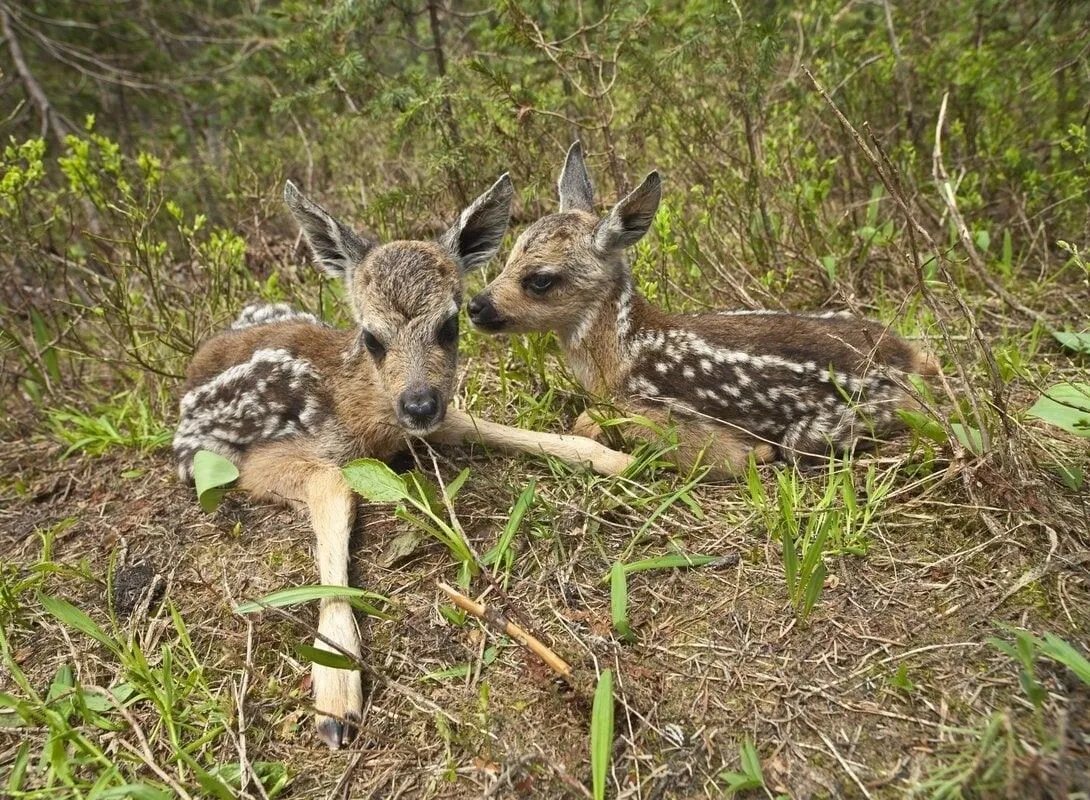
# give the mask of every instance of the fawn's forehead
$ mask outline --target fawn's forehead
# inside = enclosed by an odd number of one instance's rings
[[[416,241],[396,241],[380,246],[370,253],[361,268],[355,271],[354,289],[360,296],[369,315],[376,315],[396,324],[420,318],[448,314],[453,302],[455,309],[460,304],[462,289],[462,273],[450,253],[436,243]]]
[[[570,254],[572,250],[586,244],[598,221],[594,215],[580,210],[549,215],[534,222],[518,237],[508,263],[513,263],[518,259],[525,257],[545,263],[560,261]]]

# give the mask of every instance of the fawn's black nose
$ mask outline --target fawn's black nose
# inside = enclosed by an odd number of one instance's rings
[[[441,409],[441,397],[438,390],[428,387],[418,387],[405,390],[398,399],[399,414],[404,422],[411,427],[420,428],[426,428],[438,421]]]
[[[482,292],[471,299],[467,305],[467,309],[471,322],[479,328],[496,330],[502,327],[504,323],[490,297],[486,292]]]

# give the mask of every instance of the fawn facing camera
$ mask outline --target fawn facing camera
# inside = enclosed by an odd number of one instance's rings
[[[467,305],[474,326],[491,333],[555,331],[569,364],[586,391],[609,398],[621,412],[676,426],[679,446],[673,457],[685,469],[701,458],[718,474],[733,474],[753,456],[758,461],[822,457],[830,451],[851,449],[863,437],[887,435],[900,425],[895,410],[913,403],[899,379],[906,373],[934,374],[937,368],[933,357],[888,331],[882,324],[841,312],[809,314],[768,311],[725,311],[692,315],[670,315],[651,305],[637,291],[623,252],[646,235],[661,200],[661,179],[654,171],[602,219],[593,211],[593,188],[578,141],[570,148],[558,183],[560,211],[535,221],[520,235],[501,274]],[[585,412],[576,423],[576,432],[599,436],[600,428]],[[637,438],[655,435],[647,428],[628,428]]]
[[[507,227],[513,190],[506,174],[462,212],[455,224],[436,241],[395,241],[383,245],[350,229],[288,182],[284,198],[300,224],[315,260],[328,273],[343,280],[357,326],[339,331],[283,304],[247,307],[232,327],[202,345],[189,365],[173,447],[182,479],[191,479],[193,457],[200,448],[220,454],[239,466],[239,485],[257,498],[303,507],[309,512],[317,539],[316,555],[322,584],[348,586],[349,538],[357,502],[338,466],[360,456],[388,460],[411,435],[442,443],[481,442],[501,450],[547,454],[612,475],[624,469],[632,459],[587,439],[526,431],[480,420],[447,408],[455,384],[459,311],[464,273],[487,262],[496,252]],[[313,665],[313,689],[319,735],[331,748],[341,746],[362,712],[362,690],[359,672]],[[360,639],[350,605],[343,598],[326,598],[320,606],[318,634],[359,657]],[[333,650],[319,638],[316,647]]]

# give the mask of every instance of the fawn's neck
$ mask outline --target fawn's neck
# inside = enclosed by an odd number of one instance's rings
[[[657,327],[661,314],[639,294],[630,275],[624,274],[578,324],[559,334],[560,344],[568,362],[585,390],[598,394],[608,395],[621,384],[631,368],[631,343],[640,332],[650,327]]]

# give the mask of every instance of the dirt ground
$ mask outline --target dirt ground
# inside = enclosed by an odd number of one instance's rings
[[[308,710],[308,668],[293,656],[291,644],[309,640],[314,608],[299,610],[304,625],[267,612],[251,619],[232,613],[234,604],[284,587],[314,582],[309,526],[292,512],[231,495],[215,515],[202,513],[190,488],[179,484],[166,453],[141,456],[120,450],[101,458],[58,461],[58,445],[12,441],[1,445],[9,482],[18,476],[22,497],[9,494],[0,515],[0,545],[9,568],[25,572],[43,560],[40,531],[55,530],[46,589],[107,620],[107,574],[145,563],[166,582],[161,601],[123,623],[151,655],[170,632],[168,603],[178,608],[213,692],[241,694],[223,734],[206,745],[224,762],[244,757],[288,764],[290,797],[589,797],[588,695],[597,669],[614,669],[618,698],[612,780],[621,797],[662,798],[722,796],[721,771],[738,768],[740,743],[749,736],[758,748],[768,789],[795,797],[887,797],[935,794],[934,776],[961,769],[983,780],[994,767],[1027,797],[1090,792],[1090,692],[1055,663],[1039,661],[1038,676],[1050,690],[1039,721],[1020,691],[1016,664],[986,641],[1005,623],[1058,634],[1086,647],[1089,603],[1086,502],[1047,516],[1071,521],[1064,530],[1008,512],[1011,491],[1032,511],[1034,490],[988,485],[986,464],[949,465],[893,493],[873,524],[868,554],[831,558],[824,594],[804,624],[789,609],[778,547],[735,485],[698,487],[693,494],[703,512],[675,503],[649,527],[633,550],[634,557],[662,554],[672,547],[723,557],[714,567],[636,573],[629,578],[629,614],[638,641],[627,646],[612,635],[609,589],[600,579],[649,516],[630,507],[624,485],[587,476],[555,474],[542,462],[445,452],[439,461],[446,480],[467,463],[473,471],[456,505],[460,521],[479,551],[495,542],[510,506],[529,477],[536,476],[540,499],[519,530],[507,613],[533,629],[576,669],[576,687],[563,686],[536,658],[471,621],[457,627],[441,616],[436,580],[452,580],[450,555],[430,541],[393,564],[386,549],[405,528],[386,507],[361,505],[354,545],[353,583],[392,598],[393,620],[362,619],[367,660],[385,681],[365,680],[366,713],[360,734],[349,749],[330,754],[313,735]],[[16,622],[9,634],[17,663],[39,688],[68,660],[84,684],[109,685],[116,669],[106,652],[39,612]],[[1008,502],[975,508],[960,502],[964,480],[976,480],[982,497],[1003,494]],[[996,714],[1006,743],[998,749],[981,746],[981,731]],[[464,676],[432,681],[422,676],[459,664],[470,665]],[[872,462],[882,471],[905,459],[894,445]],[[12,733],[0,731],[0,752],[14,748]],[[491,664],[484,652],[499,644]]]

